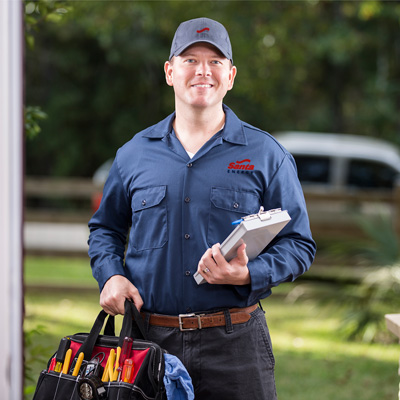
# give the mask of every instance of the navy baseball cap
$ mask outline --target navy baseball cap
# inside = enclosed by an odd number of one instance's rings
[[[180,24],[176,31],[172,42],[169,60],[174,56],[178,56],[186,49],[190,46],[196,43],[203,42],[209,43],[216,47],[223,55],[233,63],[232,53],[232,49],[228,33],[224,26],[220,23],[214,20],[207,18],[198,18],[186,21]]]

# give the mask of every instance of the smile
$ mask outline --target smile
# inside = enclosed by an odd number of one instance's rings
[[[213,86],[209,84],[199,84],[197,85],[193,85],[193,87],[204,88],[210,88]]]

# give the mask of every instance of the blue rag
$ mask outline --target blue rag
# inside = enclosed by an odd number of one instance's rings
[[[194,400],[194,391],[191,379],[186,369],[182,363],[177,357],[170,354],[164,354],[165,362],[165,372],[163,380],[166,390],[167,400]]]

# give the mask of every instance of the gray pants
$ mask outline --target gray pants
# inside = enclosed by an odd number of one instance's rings
[[[225,314],[227,321],[226,326],[183,332],[176,328],[152,326],[147,325],[148,333],[148,339],[157,343],[163,348],[180,359],[187,369],[192,379],[196,400],[277,400],[274,373],[275,360],[273,354],[269,332],[263,311],[257,307],[247,323],[231,325],[229,317],[229,312]]]

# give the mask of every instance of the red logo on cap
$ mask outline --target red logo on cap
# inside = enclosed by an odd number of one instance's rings
[[[205,31],[209,31],[210,29],[207,27],[204,28],[200,30],[197,30],[197,33],[201,33]]]

